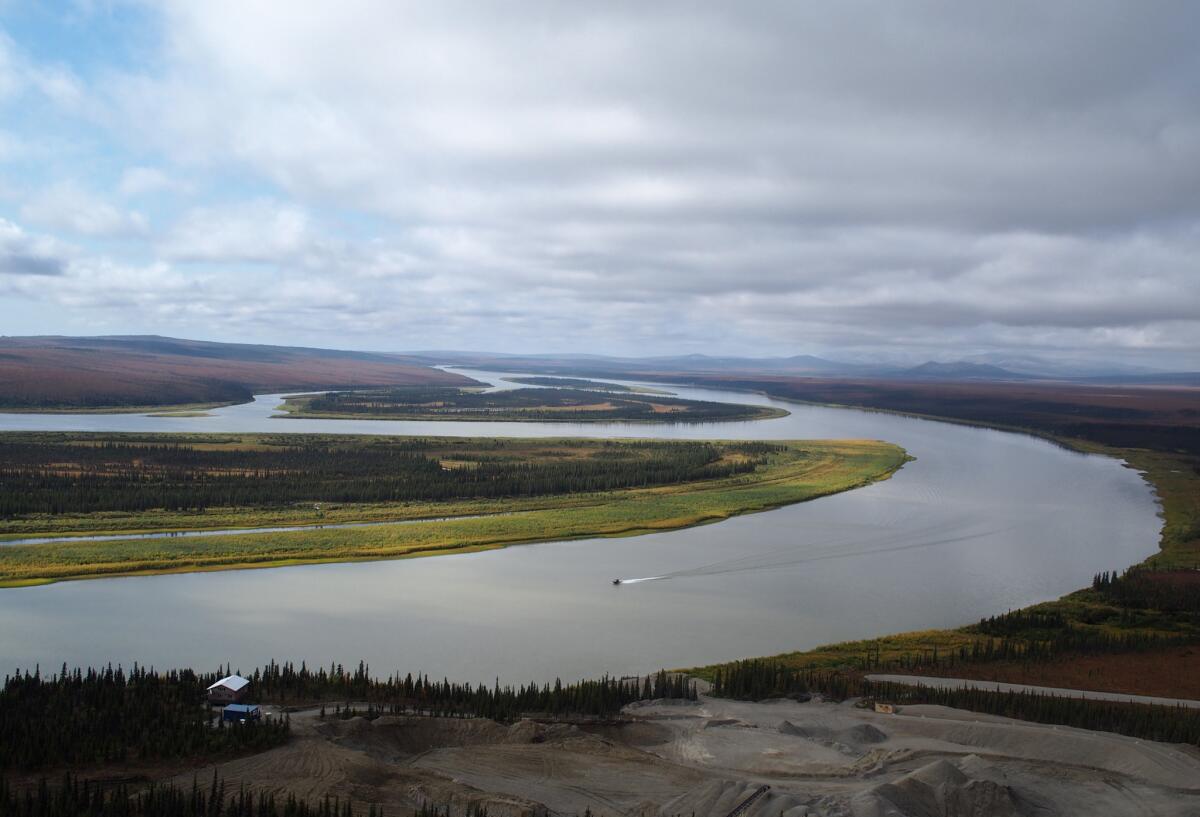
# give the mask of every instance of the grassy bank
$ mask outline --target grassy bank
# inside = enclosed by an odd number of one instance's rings
[[[832,670],[855,678],[868,671],[886,671],[1175,697],[1200,698],[1200,685],[1192,671],[1200,663],[1200,614],[1184,605],[1162,610],[1150,604],[1124,604],[1096,589],[1084,588],[1063,597],[960,628],[902,633],[791,652],[764,659],[793,670]],[[1200,591],[1200,476],[1194,458],[1185,453],[1121,448],[1070,438],[1056,440],[1076,450],[1116,457],[1141,472],[1160,500],[1163,522],[1158,551],[1137,566],[1151,577]],[[711,678],[720,664],[693,670],[700,677]]]
[[[0,587],[106,576],[227,569],[321,562],[414,557],[495,548],[520,543],[603,536],[621,536],[686,527],[802,501],[866,485],[892,475],[908,458],[898,446],[876,441],[807,441],[778,443],[753,471],[724,477],[649,487],[532,497],[439,502],[344,504],[328,509],[292,507],[206,510],[203,525],[194,524],[196,514],[162,511],[76,515],[50,526],[47,518],[14,521],[3,528],[8,538],[50,531],[57,533],[161,530],[391,520],[486,514],[493,515],[362,528],[257,533],[205,538],[177,538],[0,546]],[[506,441],[502,444],[545,445],[556,441]]]

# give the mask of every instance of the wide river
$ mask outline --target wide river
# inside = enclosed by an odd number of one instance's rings
[[[796,405],[747,394],[670,386],[682,397],[779,406],[791,416],[765,421],[693,425],[478,423],[271,419],[278,398],[266,397],[195,419],[130,415],[0,415],[0,430],[365,433],[397,435],[645,437],[750,439],[875,438],[902,444],[916,459],[886,482],[831,497],[681,531],[626,538],[558,542],[437,558],[69,582],[41,587],[0,590],[0,665],[7,669],[112,663],[214,668],[227,662],[246,671],[272,658],[317,664],[368,662],[374,673],[420,671],[461,680],[550,680],[632,673],[762,655],[899,631],[959,625],[1086,586],[1095,572],[1127,567],[1155,550],[1160,523],[1153,494],[1137,474],[1112,459],[1077,454],[1033,437],[872,412]],[[657,576],[704,568],[664,580],[613,587],[611,579]],[[496,373],[466,372],[477,379],[499,384]]]

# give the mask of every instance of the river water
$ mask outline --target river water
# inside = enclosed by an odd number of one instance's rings
[[[270,395],[199,418],[98,415],[0,414],[0,430],[359,433],[464,436],[555,436],[754,439],[869,438],[897,442],[917,458],[888,481],[835,496],[686,530],[628,538],[558,542],[437,558],[95,580],[0,591],[0,665],[6,668],[115,663],[212,668],[227,662],[246,671],[272,658],[317,664],[368,662],[376,674],[419,671],[460,680],[550,680],[632,673],[762,655],[893,632],[957,625],[1084,587],[1097,571],[1124,568],[1155,550],[1160,522],[1152,492],[1135,472],[1110,459],[1074,453],[1033,437],[873,412],[789,404],[750,394],[670,386],[681,397],[778,406],[792,412],[787,418],[746,422],[674,425],[299,420],[270,418],[279,398]],[[677,574],[674,578],[614,587],[611,579]],[[472,377],[499,385],[498,374],[467,371]]]

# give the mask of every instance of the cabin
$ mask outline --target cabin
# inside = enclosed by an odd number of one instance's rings
[[[222,705],[236,703],[240,703],[245,697],[248,692],[250,684],[249,680],[238,675],[230,675],[219,680],[207,688],[208,700],[210,704],[218,704]]]
[[[262,711],[260,706],[252,704],[230,704],[225,706],[222,712],[222,720],[226,722],[245,722],[260,721],[262,718]]]
[[[887,714],[896,714],[896,708],[894,704],[877,702],[874,705],[874,710],[876,713]]]

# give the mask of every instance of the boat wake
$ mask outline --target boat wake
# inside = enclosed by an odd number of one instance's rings
[[[1000,527],[973,530],[958,523],[950,523],[898,535],[886,533],[876,537],[829,542],[813,547],[798,544],[762,553],[729,559],[649,577],[616,580],[614,584],[629,584],[773,569],[821,561],[868,556],[962,543],[998,535],[1020,526],[1016,524]]]

